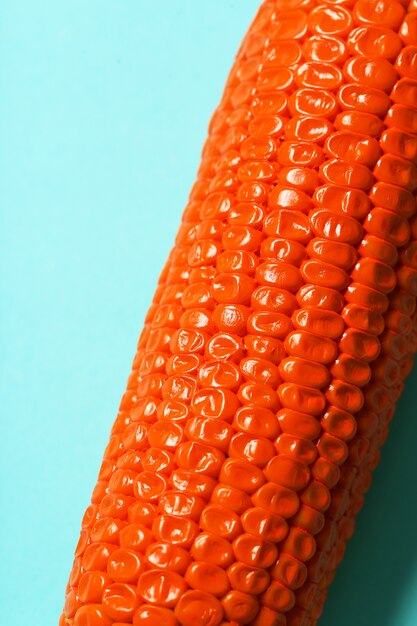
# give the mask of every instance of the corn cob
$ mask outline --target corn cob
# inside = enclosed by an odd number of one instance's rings
[[[417,349],[417,205],[417,1],[388,0],[280,0],[263,2],[240,48],[219,105],[212,118],[199,169],[174,245],[162,274],[148,315],[91,501],[83,520],[59,626],[241,626],[312,626],[318,622],[328,589],[351,535],[399,397]]]

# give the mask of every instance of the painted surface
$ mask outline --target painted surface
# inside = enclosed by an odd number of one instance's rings
[[[90,496],[102,454],[130,368],[135,345],[159,273],[168,252],[195,173],[210,114],[216,105],[236,49],[258,5],[249,0],[209,3],[168,0],[157,13],[152,1],[40,3],[4,1],[0,7],[0,137],[1,288],[4,295],[1,317],[3,436],[1,463],[2,508],[5,512],[1,542],[2,618],[6,624],[43,626],[57,621],[81,516]],[[417,468],[414,456],[417,428],[414,374],[408,383],[355,535],[332,588],[320,626],[347,625],[411,626],[417,621],[415,531],[417,519],[417,497],[413,497]]]

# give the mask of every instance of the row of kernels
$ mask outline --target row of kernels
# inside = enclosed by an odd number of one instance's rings
[[[237,512],[241,513],[248,505],[246,492],[252,493],[264,480],[260,470],[255,471],[252,465],[241,459],[233,457],[222,464],[219,477],[219,482],[212,494],[211,500],[213,504],[204,508],[201,517],[203,528],[207,520],[208,531],[199,535],[194,542],[192,550],[204,552],[193,557],[206,560],[215,559],[214,567],[220,568],[229,565],[224,559],[232,545],[220,535],[240,522]],[[256,268],[257,260],[253,253],[259,246],[260,241],[254,229],[243,218],[245,213],[236,211],[236,219],[225,233],[223,243],[229,256],[224,260],[226,272],[220,273],[212,286],[212,292],[218,304],[232,307],[248,305],[254,286],[249,277]],[[229,377],[222,367],[213,361],[213,369],[200,379],[200,385],[208,375],[208,382],[224,389],[235,389],[241,380],[234,377],[234,372],[229,372]],[[249,183],[253,181],[270,182],[273,172],[267,173],[266,163],[251,161],[248,166],[241,166],[238,173],[243,181]],[[254,618],[259,608],[258,602],[250,595],[238,589],[228,594],[240,594],[240,605],[241,617],[246,620]],[[259,360],[256,356],[246,368],[241,360],[241,371],[249,375],[248,384],[253,385],[269,382],[269,374],[265,375],[261,373]],[[235,559],[247,559],[247,547],[244,540],[254,543],[253,549],[274,545],[260,541],[249,533],[240,537],[243,541],[233,543]],[[233,332],[236,328],[233,322],[227,334],[219,337],[213,348],[216,356],[231,357],[228,351],[233,342]],[[241,148],[242,158],[249,158],[260,155],[258,151],[266,148],[261,142],[251,144],[243,142]],[[230,619],[237,617],[234,598],[227,595],[222,600],[223,608]],[[205,563],[195,562],[193,574],[189,576],[189,582],[194,585],[198,576],[204,584],[203,568]],[[240,451],[242,444],[237,441],[239,434],[244,436],[244,432],[239,432],[233,439],[232,450]],[[259,331],[260,321],[254,315],[251,323],[254,331]],[[246,385],[246,392],[252,400],[254,395]],[[275,150],[271,149],[261,156],[271,156]],[[222,259],[218,258],[217,268],[221,270]],[[249,204],[246,214],[254,215]],[[222,580],[221,569],[217,574],[217,580]],[[220,596],[225,594],[227,589],[219,589]],[[242,351],[238,350],[237,356],[242,357]],[[244,576],[250,578],[250,569]],[[236,269],[243,270],[240,274],[235,273]],[[219,553],[222,558],[221,562],[217,561]],[[246,567],[253,564],[246,562]],[[259,397],[259,391],[255,398]]]
[[[277,553],[265,546],[274,546],[276,542],[286,537],[287,529],[283,516],[292,512],[291,506],[298,506],[298,500],[295,495],[294,504],[285,505],[285,497],[294,492],[280,488],[271,482],[257,488],[251,499],[256,508],[250,509],[241,518],[247,534],[242,536],[242,542],[255,546],[263,546],[258,558],[264,559],[250,564],[266,567],[274,562]],[[257,345],[263,342],[267,350],[268,343],[285,336],[288,332],[290,322],[286,314],[291,313],[295,306],[295,302],[288,308],[289,293],[285,290],[280,297],[276,288],[276,270],[272,264],[257,266],[255,275],[259,286],[253,293],[251,302],[254,312],[248,320],[248,331],[258,336]],[[264,407],[265,393],[243,397],[244,404],[236,415],[234,423],[239,432],[237,438],[245,437],[245,433],[258,436],[259,445],[263,444],[263,450],[268,449],[269,438],[278,434],[274,426],[274,413],[266,414],[272,408],[276,409],[278,400],[273,391],[273,386],[277,386],[279,380],[272,372],[254,379],[252,384],[262,384],[267,392],[268,403],[273,402],[272,406]],[[262,117],[266,107],[274,107],[276,103],[262,96],[255,101],[255,115],[262,109],[257,128],[252,124],[251,131],[260,139],[249,140],[240,147],[243,158],[274,158],[276,153],[274,139],[280,131],[280,117]],[[288,603],[292,603],[291,594],[282,586],[274,582],[270,584],[267,577],[262,588],[248,582],[244,589],[251,594],[263,592],[262,601],[267,609],[288,608]],[[256,371],[261,372],[260,367],[265,370],[266,363],[257,357],[251,361],[249,382]],[[271,182],[267,179],[260,179],[260,166],[252,162],[248,174],[254,181]],[[273,543],[259,542],[258,535],[264,536],[262,529],[266,525],[271,528],[267,536]],[[271,475],[273,459],[273,449],[267,454],[270,459],[265,472],[266,480]],[[272,511],[268,511],[268,494],[275,494],[276,504]],[[246,482],[241,479],[233,487],[243,487]],[[264,416],[261,421],[254,419],[256,415],[260,415],[263,410]],[[241,559],[248,558],[242,551]],[[255,68],[252,63],[247,69]],[[252,339],[252,349],[256,346]],[[268,429],[267,424],[271,425],[272,430]],[[269,301],[272,306],[272,311],[268,305]],[[261,396],[261,407],[258,403]],[[267,562],[264,558],[273,559]],[[291,511],[286,510],[289,505]],[[250,446],[248,441],[245,446]]]
[[[365,461],[360,472],[359,476],[355,482],[360,484],[359,490],[359,494],[366,490],[367,486],[369,486],[369,477],[370,475],[367,469],[367,462]],[[350,527],[348,533],[344,535],[342,531],[341,538],[342,544],[349,539],[352,532],[353,532],[352,513],[350,517],[348,513],[347,518],[350,523]],[[397,238],[398,232],[396,234],[396,239],[393,243],[400,245],[406,242],[408,233],[406,227],[404,237]],[[382,444],[381,436],[376,435],[378,439],[377,446]],[[368,480],[361,479],[361,475],[366,476]],[[395,323],[398,324],[398,315],[396,315]],[[390,321],[389,315],[386,321],[389,325]],[[329,584],[331,580],[330,576],[327,584]],[[394,264],[396,259],[394,254]],[[331,570],[334,571],[334,568]],[[386,364],[384,361],[384,365]]]
[[[300,492],[301,506],[292,521],[294,525],[287,539],[280,545],[281,553],[293,559],[309,560],[314,554],[316,547],[313,534],[321,528],[320,513],[309,506],[312,500],[318,499],[308,466],[313,463],[317,454],[315,447],[305,436],[305,429],[299,424],[298,436],[286,435],[285,430],[291,430],[291,410],[298,417],[299,400],[309,398],[310,406],[320,400],[309,395],[315,389],[301,388],[296,384],[306,376],[327,377],[327,372],[315,371],[323,367],[305,359],[289,356],[280,363],[280,374],[285,383],[279,387],[280,400],[284,408],[279,414],[285,432],[277,439],[279,455],[271,460],[265,471],[270,480],[277,480],[287,486]],[[298,154],[301,161],[291,168],[291,161],[279,175],[279,186],[269,198],[269,206],[278,208],[270,214],[265,222],[265,229],[268,236],[261,254],[270,262],[265,265],[265,276],[270,278],[271,286],[278,287],[283,271],[286,276],[285,289],[296,293],[303,285],[304,280],[301,273],[296,273],[294,263],[299,266],[306,256],[305,246],[311,238],[311,228],[308,221],[299,210],[304,199],[307,210],[311,203],[306,194],[311,193],[319,180],[303,165],[320,164],[322,157],[314,161],[321,152],[312,150],[306,144],[303,151],[296,152],[289,141],[283,143],[286,150],[279,153],[285,159]],[[267,606],[283,612],[290,610],[295,602],[293,594],[288,605],[281,599],[282,593],[275,592],[275,600],[270,599]],[[296,106],[303,100],[308,102],[308,91],[300,91],[290,98],[289,108]],[[313,437],[319,436],[320,425],[315,431]],[[293,310],[293,325],[298,320]],[[298,209],[295,211],[285,211],[286,207]],[[307,412],[306,419],[314,420]],[[324,383],[317,381],[319,388]],[[278,263],[270,263],[276,259]],[[292,274],[287,276],[291,269]]]
[[[372,183],[372,177],[365,185],[366,170],[359,171],[358,167],[352,168],[350,173],[348,170],[344,175],[349,175],[349,181],[337,177],[341,176],[341,170],[334,169],[334,174],[332,174],[328,166],[325,165],[323,169],[326,183],[333,183],[345,185],[353,182],[354,187],[359,187],[363,184],[363,190],[367,189]],[[364,370],[359,377],[359,379],[355,376],[351,382],[355,383],[359,383],[359,386],[363,386],[369,379],[370,374],[368,365],[356,357],[360,355],[355,354],[353,358],[353,370],[359,365],[360,371]],[[335,490],[333,490],[332,507],[334,510],[333,516],[331,511],[327,512],[331,518],[335,515],[340,516],[348,504],[348,494],[346,491],[338,489],[338,493],[343,497],[340,505],[335,507],[337,500],[335,500]],[[345,413],[347,416],[347,420],[340,419],[343,426],[345,420],[348,427],[348,432],[350,436],[354,436],[355,432],[355,426],[349,428],[350,419],[349,419],[352,412],[352,405]],[[344,89],[340,95],[341,104],[347,106],[349,109],[349,102],[344,94],[347,93],[348,89]],[[368,167],[374,164],[378,156],[379,150],[377,149],[374,157],[366,160],[365,162]],[[339,144],[335,143],[333,144],[338,151],[343,147],[343,133]],[[351,356],[343,354],[341,354],[338,362],[347,357],[350,363]],[[378,110],[380,114],[385,113],[387,102]],[[342,369],[342,372],[337,371],[341,368],[334,367],[336,375],[340,373],[345,373],[346,369]],[[361,274],[355,279],[359,282],[363,282]],[[332,142],[328,141],[329,149],[330,153],[332,149]],[[355,67],[354,63],[351,63],[349,68],[354,69]],[[336,154],[339,159],[341,156],[340,152]],[[356,63],[356,67],[360,67],[360,63]],[[358,176],[357,181],[355,180],[354,176]],[[351,379],[348,373],[348,380],[352,380]],[[365,144],[364,148],[367,149],[367,145]],[[351,242],[354,244],[357,242],[353,241]],[[331,177],[335,175],[335,179]],[[342,378],[346,378],[346,376],[342,376]],[[346,346],[346,341],[343,342]],[[339,411],[341,407],[338,407]],[[348,408],[347,406],[343,408]]]
[[[186,442],[180,442],[176,451],[176,462],[179,468],[175,487],[188,494],[191,507],[197,506],[194,513],[184,498],[180,499],[174,492],[164,516],[169,524],[170,515],[189,516],[180,524],[186,524],[192,515],[197,522],[207,507],[206,503],[215,489],[214,478],[218,477],[233,430],[227,422],[202,415],[197,412],[196,416],[185,423]],[[234,274],[220,276],[215,288],[211,284],[218,272],[219,257],[228,241],[233,242],[233,235],[225,222],[233,202],[233,196],[228,192],[221,190],[208,195],[202,204],[200,212],[200,239],[195,243],[188,256],[188,263],[197,268],[211,268],[208,284],[197,282],[194,289],[207,294],[205,302],[192,301],[189,315],[181,320],[182,328],[211,334],[213,330],[213,309],[218,303],[227,304],[232,291],[237,300],[239,293],[244,293],[245,286],[244,277]],[[227,388],[236,389],[240,382],[240,373],[234,366],[218,360],[224,356],[221,352],[225,337],[221,335],[209,343],[204,341],[205,349],[213,358],[206,364],[199,364],[196,380],[203,390],[212,388],[222,390],[225,382]],[[210,532],[199,533],[197,526],[189,539],[192,556],[197,562],[189,573],[187,582],[194,586],[204,577],[203,569],[210,553],[219,554],[222,562],[211,562],[213,569],[224,565],[224,559],[230,558],[230,543]],[[165,541],[173,541],[176,534],[177,519],[172,526],[172,531],[164,535]],[[207,598],[207,605],[212,609],[219,604],[212,593]],[[226,345],[226,351],[239,352],[239,345],[229,341]],[[214,580],[222,580],[222,575],[214,569]],[[188,401],[196,400],[195,388]],[[234,148],[234,138],[229,146],[225,146],[225,150]],[[241,134],[234,137],[244,136],[243,129]],[[218,614],[222,615],[221,605]]]
[[[293,322],[299,331],[291,334],[295,339],[288,338],[287,350],[296,352],[299,341],[306,350],[301,350],[302,357],[289,357],[281,365],[285,373],[283,379],[294,383],[301,380],[314,387],[325,388],[329,380],[328,370],[322,362],[328,363],[336,354],[332,350],[332,339],[329,337],[329,352],[314,350],[315,339],[327,325],[326,313],[316,309],[307,308],[299,311],[293,315]],[[327,445],[322,435],[322,447],[318,447],[319,458],[314,464],[313,481],[301,494],[302,507],[292,520],[297,538],[297,543],[290,547],[290,553],[301,561],[310,560],[316,552],[316,542],[313,536],[320,532],[324,523],[323,513],[330,505],[330,494],[325,482],[330,473],[326,463],[333,464],[320,456]],[[298,402],[291,409],[301,408],[305,412],[303,435],[307,434],[309,421],[315,421],[318,427],[313,434],[317,437],[320,433],[320,425],[315,417],[326,407],[319,394],[315,396],[309,388],[293,384],[291,389],[287,384],[284,405],[288,406],[288,399],[295,393]],[[307,282],[307,290],[313,289],[313,306],[318,293],[324,287],[326,296],[330,293],[334,284],[314,284],[314,271],[310,272],[310,267],[315,263],[313,254],[313,260],[302,262],[303,281]],[[307,588],[302,582],[301,589],[297,594],[297,604],[302,604]],[[301,429],[300,419],[303,414],[296,412],[297,420]],[[311,242],[311,237],[309,233],[303,244]],[[314,461],[317,454],[317,450],[310,462]],[[306,353],[312,360],[305,360]],[[314,246],[314,239],[310,249]]]
[[[352,364],[354,368],[359,367],[359,375],[354,377],[353,381],[356,385],[363,386],[369,380],[370,372],[366,362],[373,359],[366,358],[364,363],[361,359],[365,356],[369,356],[379,348],[377,342],[374,350],[371,346],[372,338],[367,337],[369,345],[365,351],[363,346],[358,354],[356,351],[358,337],[354,330],[350,335],[355,334],[356,341],[352,341],[342,340],[341,345],[342,350],[350,345],[356,352],[349,357],[349,364],[353,356]],[[353,279],[360,283],[364,283],[366,287],[379,287],[390,288],[390,275],[384,276],[376,286],[373,282],[374,275],[376,268],[359,263],[356,267],[352,275]],[[375,61],[368,59],[362,61],[360,57],[356,57],[349,61],[346,67],[347,74],[356,82],[360,83],[365,82],[365,89],[375,89],[375,85],[367,84],[368,80],[364,74],[364,68],[374,64],[376,69]],[[375,163],[379,155],[380,151],[377,144],[375,142],[374,157],[370,151],[373,141],[372,137],[365,142],[359,142],[355,145],[358,149],[358,157],[362,160],[362,154],[366,155],[369,151],[369,157],[365,155],[365,162],[368,167],[372,167]],[[355,50],[361,54],[364,54],[364,49],[360,47],[361,43],[367,44],[373,33],[366,28],[361,27],[354,32],[349,39],[354,47],[360,45]],[[352,308],[350,304],[347,308],[349,313],[345,320],[349,325],[358,326],[356,319],[359,317],[359,328],[361,324],[360,316],[364,317],[364,321],[370,316],[365,315],[366,310],[356,304],[356,311],[353,311],[354,315],[352,315]],[[383,115],[390,104],[385,95],[372,92],[372,96],[376,97],[380,100],[381,106],[376,110],[363,109],[368,113]],[[343,94],[349,90],[353,95],[355,89],[354,85],[348,85],[341,90],[340,101],[343,107],[349,109],[350,103]],[[350,181],[355,174],[355,172],[363,178],[358,178],[357,183],[354,181],[354,186],[364,185],[364,189],[368,188],[369,183],[365,184],[365,176],[366,170],[359,171],[357,167],[355,171],[351,170]],[[386,84],[382,85],[385,90],[389,90],[389,82],[395,79],[395,72],[391,66],[385,62],[385,67],[387,72],[386,79]],[[395,44],[391,41],[393,38],[388,36],[387,43]],[[351,381],[351,376],[347,371],[347,376],[343,377]],[[382,70],[383,61],[377,63]],[[391,60],[393,56],[391,53],[387,55]],[[343,147],[342,136],[339,145]],[[343,153],[338,152],[337,157],[341,157]],[[366,105],[367,100],[365,96],[363,101]],[[329,141],[329,149],[331,150],[331,141]],[[384,279],[387,283],[387,287],[385,287]],[[378,87],[382,86],[379,80]],[[370,280],[367,285],[368,275]],[[380,333],[383,328],[378,328]],[[342,354],[341,358],[347,356]],[[331,183],[337,181],[327,181]],[[387,44],[386,51],[389,47]],[[339,146],[336,142],[334,145]]]
[[[312,192],[318,181],[317,175],[305,166],[319,165],[323,157],[319,149],[312,149],[306,144],[295,148],[290,123],[286,128],[287,140],[282,145],[278,154],[284,160],[284,168],[279,175],[279,185],[269,197],[270,206],[277,209],[270,214],[265,223],[266,233],[269,237],[263,250],[264,257],[270,262],[266,266],[272,285],[276,286],[289,261],[293,278],[285,281],[286,289],[295,293],[302,287],[304,280],[301,273],[296,274],[294,264],[300,265],[306,257],[305,246],[311,238],[311,228],[308,221],[299,210],[305,204],[307,211],[311,203],[307,194]],[[302,427],[298,431],[298,437],[293,434],[286,435],[285,429],[291,433],[291,411],[298,415],[295,411],[299,408],[298,401],[309,396],[309,388],[301,388],[295,383],[314,372],[319,378],[325,374],[317,372],[315,364],[302,358],[289,356],[281,362],[280,373],[285,383],[279,387],[279,395],[283,408],[280,415],[285,432],[279,438],[279,456],[271,460],[266,470],[271,478],[280,476],[279,480],[297,490],[306,491],[304,496],[308,501],[310,473],[308,467],[315,460],[316,452],[308,440]],[[294,552],[303,559],[309,559],[316,548],[314,540],[307,530],[294,526],[294,535],[298,540],[281,547],[285,552]],[[263,76],[264,83],[270,85],[271,80],[277,80],[277,73],[273,76],[269,69],[277,55],[287,58],[293,54],[297,55],[293,62],[300,60],[297,44],[285,52],[275,44],[266,54],[266,70]],[[314,101],[308,88],[296,91],[288,100],[288,108],[293,114],[296,110],[309,114]],[[283,21],[291,25],[291,34],[305,34],[304,12],[290,13]],[[284,82],[279,86],[285,90],[292,84],[293,77],[289,70],[278,75]],[[323,96],[324,113],[332,114],[331,97],[326,91]],[[309,66],[305,66],[298,74],[299,85],[308,80]],[[303,503],[298,514],[300,524],[306,523],[301,511],[307,507]],[[274,39],[279,38],[279,32],[283,32],[281,23],[280,30],[273,33]],[[310,396],[310,405],[320,400]],[[274,265],[271,261],[276,258],[278,262]],[[286,211],[287,207],[297,211]],[[323,384],[317,381],[319,387]],[[313,435],[319,435],[320,430]]]

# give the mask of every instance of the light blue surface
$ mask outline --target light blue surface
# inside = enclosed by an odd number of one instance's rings
[[[258,4],[257,0],[110,0],[49,0],[35,1],[1,0],[0,9],[0,181],[2,409],[1,482],[2,499],[0,623],[9,626],[49,626],[57,623],[82,513],[89,500],[107,437],[128,375],[135,344],[161,268],[169,250],[195,173],[209,118],[219,98],[233,56]],[[417,622],[417,547],[416,464],[417,418],[414,376],[408,387],[358,529],[336,581],[320,626],[415,626]]]

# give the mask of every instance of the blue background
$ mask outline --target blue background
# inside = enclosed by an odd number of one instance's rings
[[[45,626],[57,623],[81,518],[91,493],[108,434],[127,378],[136,342],[158,275],[169,250],[196,171],[209,117],[217,102],[237,47],[257,8],[258,0],[87,0],[0,1],[0,191],[2,407],[0,470],[2,495],[1,550],[1,624],[18,626]],[[414,626],[417,622],[417,531],[416,460],[417,422],[415,376],[409,380],[367,502],[319,626]]]

